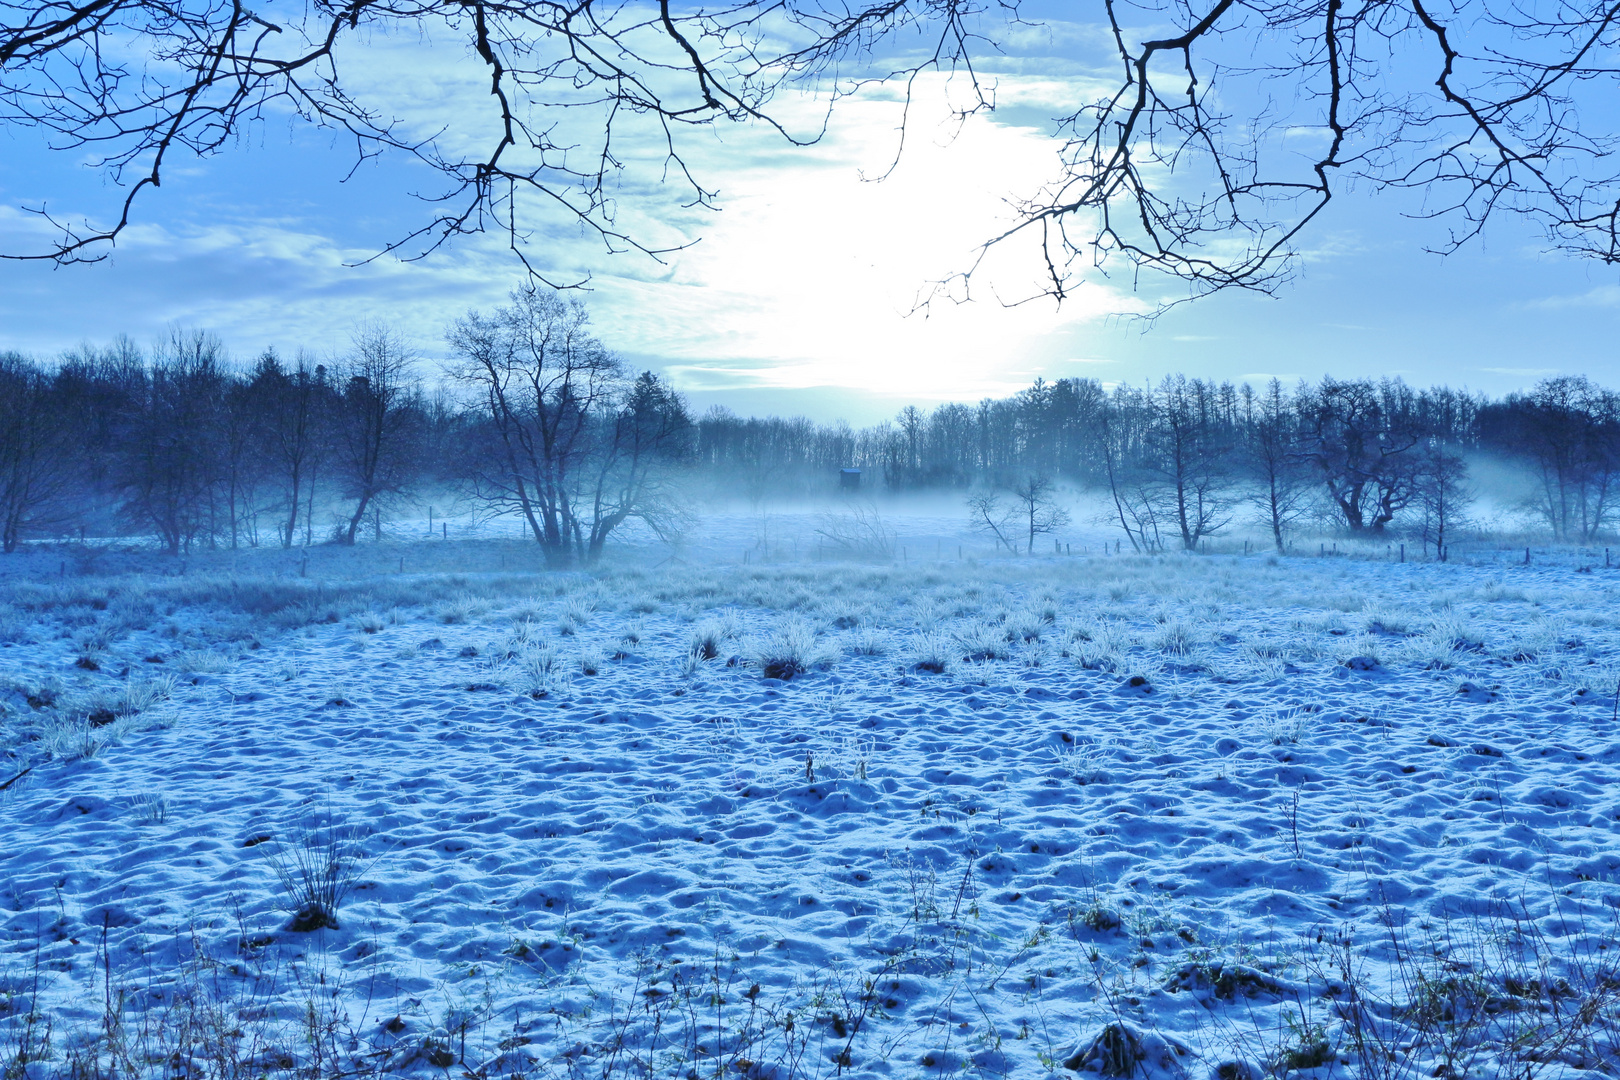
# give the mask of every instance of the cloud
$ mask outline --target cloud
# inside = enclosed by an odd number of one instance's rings
[[[1475,370],[1486,373],[1525,378],[1542,378],[1556,375],[1560,373],[1561,369],[1553,368],[1508,367],[1482,367]]]
[[[1547,297],[1528,302],[1526,307],[1548,310],[1571,308],[1585,308],[1612,307],[1620,305],[1620,286],[1612,285],[1599,286],[1579,294]]]
[[[1033,238],[1016,238],[990,254],[974,279],[975,303],[917,305],[934,283],[974,263],[977,246],[1016,221],[1011,205],[1058,168],[1057,147],[1043,131],[983,114],[957,124],[948,107],[962,87],[932,73],[916,80],[904,152],[891,172],[904,110],[892,88],[842,101],[823,140],[810,148],[793,148],[762,126],[684,132],[692,172],[720,189],[719,212],[686,206],[691,190],[663,181],[667,154],[655,131],[626,128],[612,181],[619,226],[657,246],[696,242],[657,261],[637,255],[604,256],[601,242],[563,215],[533,217],[529,257],[559,278],[591,278],[587,300],[605,342],[693,387],[781,389],[831,387],[936,400],[1009,393],[1086,355],[1093,328],[1108,316],[1147,310],[1129,291],[1103,280],[1080,285],[1066,303],[1003,304],[1042,294],[1044,284]],[[37,265],[0,264],[2,346],[53,354],[83,338],[154,337],[173,323],[213,328],[243,357],[266,347],[337,349],[361,318],[394,322],[430,356],[442,355],[444,326],[468,308],[500,304],[520,271],[499,235],[460,239],[425,262],[362,261],[422,222],[433,209],[398,194],[403,188],[433,194],[435,177],[417,164],[385,160],[365,167],[345,189],[330,185],[347,160],[343,149],[301,136],[283,144],[266,135],[252,151],[205,162],[140,206],[144,215],[104,265],[56,270]],[[489,117],[487,75],[463,45],[426,36],[375,37],[340,58],[363,102],[385,102],[406,133],[451,128],[441,145],[452,154],[479,152]],[[1091,90],[1084,77],[1041,70],[997,74],[1002,99],[1027,103],[1080,99]],[[825,98],[784,94],[776,105],[792,131],[816,131],[825,117]],[[38,246],[37,222],[0,214],[0,247]],[[5,203],[64,162],[41,158],[6,180]]]

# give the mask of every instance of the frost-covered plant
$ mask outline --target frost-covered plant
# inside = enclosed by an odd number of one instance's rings
[[[374,611],[366,611],[356,616],[353,622],[354,628],[366,634],[376,634],[383,630],[388,624],[383,616]]]
[[[572,635],[589,624],[596,609],[595,598],[582,594],[573,594],[564,601],[557,623],[559,632],[565,635]]]
[[[140,715],[171,696],[174,688],[174,679],[168,675],[151,679],[129,679],[113,687],[101,687],[71,702],[66,710],[69,719],[76,722],[81,720],[93,727],[103,727],[118,721]]]
[[[1273,745],[1298,744],[1310,731],[1312,714],[1301,708],[1278,707],[1266,710],[1257,716],[1252,723],[1254,730],[1264,741]]]
[[[633,618],[627,622],[619,638],[619,650],[621,654],[626,653],[632,648],[640,644],[646,631],[641,618]]]
[[[1453,617],[1437,620],[1426,633],[1449,644],[1454,652],[1476,652],[1485,649],[1485,639],[1475,628],[1461,618]]]
[[[996,676],[996,670],[993,661],[968,659],[962,662],[956,669],[957,675],[966,683],[983,687],[988,687]]]
[[[737,635],[737,625],[734,618],[728,616],[721,618],[712,618],[703,620],[692,627],[687,641],[687,652],[698,654],[705,661],[719,658],[727,643]]]
[[[975,620],[956,630],[954,634],[961,659],[976,661],[1009,659],[1010,653],[1006,633],[1000,626]]]
[[[1055,761],[1055,769],[1062,775],[1082,784],[1106,783],[1111,779],[1105,765],[1109,744],[1089,741],[1079,741],[1071,743],[1061,743],[1051,748]]]
[[[1002,623],[1006,640],[1013,642],[1027,642],[1039,640],[1051,621],[1038,613],[1026,610],[1009,613]]]
[[[284,907],[290,917],[285,929],[294,932],[308,932],[324,928],[338,929],[337,914],[341,904],[364,873],[374,866],[379,856],[368,859],[361,846],[362,835],[357,828],[337,824],[329,819],[312,828],[289,827],[283,831],[294,834],[290,841],[274,840],[257,846],[270,863],[284,894]]]
[[[1284,677],[1287,667],[1277,648],[1263,643],[1251,643],[1243,644],[1239,652],[1241,669],[1246,676],[1268,682]]]
[[[442,623],[449,625],[463,624],[484,610],[484,606],[471,596],[463,593],[463,595],[440,603],[435,610],[436,618]]]
[[[690,678],[707,668],[714,663],[714,659],[703,655],[701,651],[695,649],[685,652],[679,667],[681,677]]]
[[[76,649],[75,666],[88,671],[99,671],[106,658],[104,650],[98,646],[91,644],[83,644]]]
[[[1336,661],[1345,662],[1353,659],[1369,661],[1374,664],[1382,665],[1390,648],[1379,637],[1369,634],[1339,638],[1331,650],[1331,654]]]
[[[578,663],[581,673],[587,676],[595,676],[605,667],[607,662],[604,650],[597,643],[581,644],[578,659]]]
[[[135,795],[131,801],[131,809],[136,819],[140,824],[155,825],[166,823],[169,808],[168,797],[162,793],[145,792]]]
[[[829,625],[836,629],[846,630],[869,625],[871,618],[870,610],[863,605],[859,605],[843,599],[832,601],[826,608],[825,612]]]
[[[1397,636],[1403,636],[1408,633],[1409,619],[1406,612],[1389,606],[1368,603],[1362,614],[1362,628],[1365,632]]]
[[[176,671],[185,674],[221,674],[231,670],[234,664],[229,657],[210,649],[187,649],[175,652],[171,661]]]
[[[904,653],[905,664],[910,670],[941,674],[949,673],[956,664],[958,651],[953,640],[943,632],[931,631],[917,634],[913,637]]]
[[[1402,644],[1401,651],[1403,658],[1425,670],[1444,670],[1452,668],[1460,658],[1450,634],[1430,630],[1409,637]]]
[[[1205,639],[1203,631],[1188,619],[1177,617],[1171,617],[1160,624],[1149,638],[1148,643],[1151,647],[1169,655],[1180,657],[1189,657]]]
[[[54,716],[47,719],[40,733],[40,744],[46,756],[53,760],[67,762],[91,758],[115,736],[116,732],[110,726],[92,724],[87,718]]]
[[[1128,630],[1119,623],[1112,620],[1080,625],[1073,630],[1073,636],[1066,650],[1069,656],[1083,669],[1118,672],[1130,665],[1128,653],[1131,643]]]
[[[515,646],[518,651],[543,639],[544,633],[532,618],[526,617],[518,621],[514,621],[508,637],[509,644]]]
[[[785,623],[764,638],[753,643],[749,655],[750,664],[759,668],[765,677],[787,680],[812,670],[830,665],[836,657],[836,652],[816,636],[814,628],[802,620],[793,620]]]
[[[339,673],[326,680],[317,695],[324,705],[340,707],[351,707],[354,703],[354,695],[351,677],[346,673]]]
[[[543,642],[522,655],[516,666],[516,688],[519,692],[538,699],[547,696],[560,682],[559,658],[556,649],[550,642]]]
[[[855,736],[846,736],[839,739],[829,748],[825,748],[818,754],[818,760],[824,760],[831,764],[836,773],[845,777],[864,782],[869,779],[869,768],[875,752],[875,742],[870,738]]]
[[[19,643],[30,640],[35,632],[34,621],[8,604],[0,604],[0,642]]]
[[[892,639],[886,632],[870,626],[863,626],[852,631],[846,639],[850,650],[857,655],[879,656],[888,654],[892,646]]]
[[[909,615],[911,624],[919,630],[927,631],[935,629],[946,616],[947,611],[937,598],[930,596],[924,596],[913,599]]]

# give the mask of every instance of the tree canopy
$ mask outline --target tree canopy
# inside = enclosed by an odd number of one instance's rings
[[[1053,170],[1030,178],[1010,231],[986,239],[984,253],[1016,234],[1038,237],[1048,293],[1062,298],[1091,267],[1168,275],[1194,296],[1225,289],[1275,290],[1325,207],[1346,185],[1418,190],[1423,213],[1450,223],[1448,247],[1464,244],[1503,213],[1533,217],[1554,247],[1609,263],[1620,260],[1620,189],[1613,108],[1619,5],[1591,0],[1101,0],[1057,19],[1018,0],[747,0],[717,4],[526,0],[321,0],[279,8],[275,0],[0,0],[0,125],[41,128],[56,147],[78,151],[115,183],[105,216],[91,220],[46,215],[57,228],[48,246],[4,256],[70,262],[100,259],[141,210],[141,196],[187,157],[225,152],[272,118],[333,130],[352,141],[357,158],[403,154],[437,175],[424,218],[405,227],[386,250],[417,259],[458,236],[499,229],[527,262],[525,239],[545,215],[562,212],[615,248],[657,253],[657,244],[620,220],[614,187],[627,130],[660,141],[665,173],[698,205],[713,201],[711,181],[688,167],[690,128],[737,123],[771,125],[790,143],[812,142],[819,133],[790,130],[778,111],[785,93],[814,89],[829,106],[873,80],[905,84],[932,70],[956,75],[971,91],[965,111],[994,107],[995,80],[980,73],[1033,31],[1084,30],[1080,71],[1065,82],[1071,100],[1053,120]],[[388,80],[356,78],[369,50],[390,39],[454,40],[488,86],[487,105],[427,134],[400,119],[407,107]],[[971,288],[974,263],[955,282]]]

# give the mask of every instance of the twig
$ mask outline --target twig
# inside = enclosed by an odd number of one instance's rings
[[[0,791],[4,791],[21,779],[33,771],[36,766],[31,765],[0,785]]]

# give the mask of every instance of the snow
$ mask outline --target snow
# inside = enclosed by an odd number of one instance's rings
[[[1620,960],[1620,728],[1614,718],[1617,573],[1570,558],[1527,567],[1251,556],[953,558],[949,520],[913,526],[938,549],[882,565],[814,561],[811,520],[795,521],[802,562],[780,541],[737,559],[756,524],[737,514],[673,561],[650,549],[593,574],[541,572],[517,541],[491,539],[334,551],[196,556],[185,577],[156,575],[160,556],[131,556],[109,572],[58,577],[51,553],[6,580],[0,619],[1,783],[32,765],[0,798],[0,1049],[14,1058],[31,1011],[52,1017],[51,1051],[24,1073],[55,1076],[107,1038],[110,1000],[149,1075],[172,1075],[181,1017],[229,1017],[231,1052],[271,1070],[335,1051],[338,1068],[425,1075],[913,1076],[951,1071],[1029,1077],[1122,1067],[1147,1075],[1473,1075],[1614,1076],[1620,1018],[1603,980]],[[355,876],[330,928],[298,932],[281,872],[323,868],[334,851]],[[791,680],[764,678],[757,661],[788,647],[825,656]],[[720,644],[714,661],[689,658],[699,627]],[[940,674],[913,667],[942,646],[952,655]],[[1579,1023],[1556,1010],[1592,1001]]]

